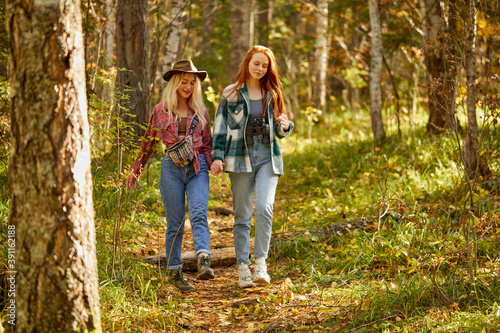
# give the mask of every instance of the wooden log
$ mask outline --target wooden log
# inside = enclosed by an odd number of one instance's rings
[[[271,247],[270,252],[273,252],[273,245],[278,245],[285,241],[290,241],[295,238],[310,239],[333,236],[331,235],[341,236],[345,233],[355,229],[364,229],[368,231],[377,230],[374,224],[378,220],[372,217],[370,218],[364,218],[348,221],[339,222],[326,225],[322,227],[309,230],[294,231],[289,233],[273,235],[271,239]],[[212,263],[211,267],[226,267],[236,264],[236,260],[234,247],[229,247],[220,249],[213,249],[211,257]],[[184,271],[197,271],[197,260],[195,251],[182,253],[181,260]],[[166,254],[160,254],[141,258],[145,262],[165,268],[166,266]],[[253,253],[254,242],[252,238],[250,252]]]
[[[236,264],[235,250],[234,247],[230,247],[226,248],[218,249],[211,250],[212,254],[211,253],[212,268],[219,267],[225,267],[230,266]],[[197,271],[197,260],[196,253],[193,251],[188,252],[182,253],[181,258],[181,262],[183,266],[183,271]],[[162,254],[149,256],[147,257],[143,257],[142,260],[148,263],[155,265],[159,264],[161,268],[166,268],[166,254]],[[254,245],[254,241],[251,239],[250,246],[250,251],[253,252]]]
[[[236,264],[236,260],[235,256],[234,247],[226,248],[212,250],[211,258],[212,262],[211,267],[215,267],[228,266]],[[197,259],[195,251],[191,251],[182,254],[181,258],[181,262],[183,266],[184,271],[197,271]],[[164,254],[155,255],[142,258],[145,261],[151,264],[158,265],[159,262],[161,268],[166,268],[166,254],[162,253]]]

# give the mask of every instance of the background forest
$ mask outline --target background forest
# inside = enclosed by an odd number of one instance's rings
[[[500,5],[498,1],[383,0],[379,1],[335,0],[294,1],[282,0],[189,0],[159,1],[134,0],[81,0],[81,9],[91,150],[101,325],[104,332],[294,332],[500,332],[500,154]],[[213,120],[222,89],[231,82],[248,48],[257,44],[268,46],[275,53],[284,84],[289,115],[296,125],[294,133],[280,142],[286,171],[278,186],[269,269],[272,285],[243,291],[237,288],[234,266],[217,268],[215,282],[196,285],[198,292],[182,296],[168,285],[164,269],[140,259],[163,252],[163,237],[166,227],[158,186],[161,146],[142,177],[139,191],[127,191],[123,187],[150,113],[166,83],[160,77],[177,59],[188,58],[210,75],[203,85],[206,105]],[[0,321],[7,330],[15,330],[7,324],[7,240],[9,217],[9,152],[11,148],[11,121],[9,35],[3,23],[0,32],[0,224],[2,262],[0,268]],[[214,249],[232,247],[229,177],[212,177],[209,216]],[[7,22],[4,2],[0,2],[0,22]],[[192,242],[187,234],[184,251],[192,250]]]

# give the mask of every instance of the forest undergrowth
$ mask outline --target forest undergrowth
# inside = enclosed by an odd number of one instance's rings
[[[124,191],[113,182],[115,168],[103,159],[94,172],[103,321],[110,332],[130,331],[153,332],[159,331],[284,332],[294,331],[375,332],[493,332],[500,330],[499,229],[500,198],[482,189],[481,184],[474,184],[475,221],[470,229],[465,231],[469,198],[468,185],[455,161],[456,143],[449,137],[430,138],[422,125],[405,140],[392,136],[381,149],[374,149],[369,128],[360,126],[370,122],[358,115],[347,113],[327,125],[314,126],[311,140],[299,132],[281,142],[287,172],[280,180],[275,208],[274,238],[269,265],[273,284],[245,291],[237,288],[236,267],[217,268],[217,279],[207,282],[197,282],[187,275],[198,291],[188,296],[179,294],[169,286],[163,270],[137,260],[142,256],[162,252],[165,227],[161,199],[156,185],[159,177],[159,159],[153,159],[148,173],[142,179],[140,191]],[[212,178],[209,217],[213,248],[232,247],[231,233],[218,231],[230,229],[233,218],[212,212],[215,207],[232,208],[228,177]],[[370,222],[366,228],[331,234],[316,233],[319,227],[362,218]],[[117,216],[121,219],[121,249],[115,252],[121,256],[112,264],[113,230]],[[187,230],[184,251],[192,250],[192,238]],[[492,159],[492,168],[498,171],[498,159]],[[474,234],[475,249],[471,249],[470,233]],[[116,200],[121,202],[121,210],[117,213]]]
[[[197,290],[187,295],[178,293],[168,282],[164,269],[144,262],[140,258],[164,252],[165,219],[158,185],[160,166],[159,153],[154,157],[140,181],[138,190],[128,191],[122,186],[127,172],[117,174],[117,158],[113,154],[93,159],[94,198],[102,321],[105,332],[482,332],[498,332],[500,328],[500,198],[477,184],[468,184],[456,163],[456,143],[448,136],[430,137],[422,124],[404,139],[391,135],[381,148],[374,149],[367,118],[347,112],[333,121],[312,127],[310,140],[300,131],[282,141],[286,174],[280,179],[275,207],[272,248],[268,262],[272,283],[267,286],[242,290],[237,287],[236,266],[216,268],[216,280],[196,281],[192,272],[185,275]],[[211,192],[209,204],[209,221],[212,247],[218,249],[232,246],[232,216],[218,214],[216,208],[232,209],[228,176],[211,177]],[[361,219],[366,222],[362,228],[326,233],[319,231],[323,227]],[[8,215],[7,171],[5,165],[1,170],[2,185],[0,214],[5,222]],[[192,236],[187,222],[183,251],[193,250]],[[492,170],[499,170],[498,155],[490,160]],[[492,139],[487,143],[498,151],[499,142]],[[1,223],[2,239],[6,233],[6,223]],[[487,180],[498,187],[498,178]],[[132,162],[130,156],[124,156],[125,164]]]

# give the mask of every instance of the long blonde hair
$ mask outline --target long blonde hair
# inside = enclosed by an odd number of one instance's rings
[[[180,87],[184,73],[180,73],[172,76],[168,82],[166,87],[162,93],[161,102],[165,111],[170,117],[174,117],[177,121],[181,120],[179,114],[176,112],[178,104],[178,98],[177,89]],[[203,129],[207,123],[204,113],[205,108],[200,81],[197,75],[195,75],[196,80],[194,88],[192,93],[188,100],[188,104],[198,117]]]

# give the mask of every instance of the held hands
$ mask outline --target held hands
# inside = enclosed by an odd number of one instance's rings
[[[287,115],[283,113],[276,119],[276,124],[279,125],[281,125],[281,128],[285,131],[287,131],[288,130],[290,126]]]
[[[211,166],[211,171],[212,175],[216,176],[222,172],[223,171],[224,163],[220,160],[218,159],[214,161]]]

